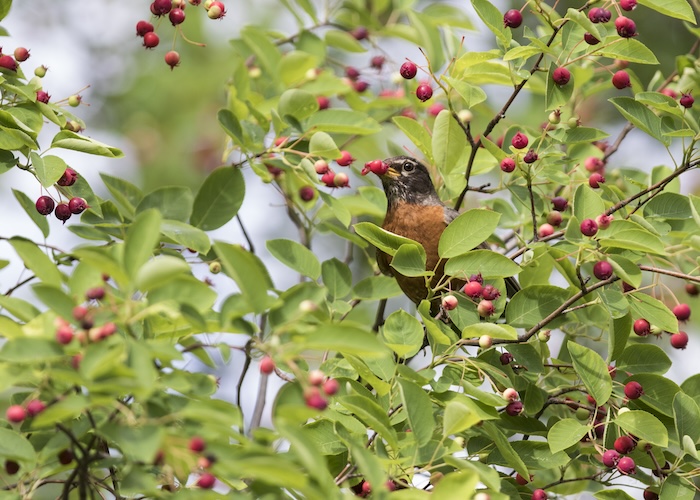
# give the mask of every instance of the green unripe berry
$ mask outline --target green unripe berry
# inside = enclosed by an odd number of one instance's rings
[[[212,274],[217,274],[221,272],[221,266],[220,262],[216,261],[209,263],[209,269]]]
[[[34,71],[35,76],[42,78],[45,76],[48,69],[47,67],[42,65],[42,66],[37,67]]]
[[[68,99],[68,104],[72,107],[76,107],[80,105],[82,99],[80,95],[71,95]]]

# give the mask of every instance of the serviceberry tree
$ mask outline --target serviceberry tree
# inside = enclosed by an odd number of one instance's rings
[[[36,184],[33,191],[14,189],[15,200],[44,235],[42,241],[0,234],[14,253],[0,263],[22,262],[27,274],[0,294],[0,358],[5,416],[0,432],[0,459],[4,461],[3,490],[14,498],[149,498],[233,494],[248,498],[341,498],[346,497],[544,499],[591,491],[596,498],[630,499],[623,487],[645,498],[692,499],[699,491],[700,373],[681,381],[669,380],[670,350],[693,346],[692,304],[697,301],[700,199],[682,188],[700,163],[696,144],[700,131],[692,91],[700,85],[696,15],[687,0],[625,0],[560,5],[531,1],[502,12],[487,0],[470,0],[476,17],[447,2],[281,1],[298,26],[286,33],[257,25],[235,26],[226,104],[215,116],[227,138],[224,164],[207,175],[198,190],[164,184],[148,192],[119,176],[101,175],[108,197],[97,196],[82,174],[64,161],[62,149],[115,158],[124,153],[91,137],[79,115],[82,95],[54,96],[42,86],[47,67],[33,64],[30,50],[21,46],[0,55],[0,174],[17,168]],[[441,264],[426,269],[426,247],[380,228],[388,203],[375,178],[395,174],[383,158],[409,154],[428,166],[441,199],[460,211],[436,243]],[[175,77],[189,68],[177,49],[183,44],[202,45],[185,36],[192,21],[231,19],[232,5],[212,0],[157,0],[144,3],[136,25],[137,41],[166,61],[161,70]],[[264,184],[298,232],[297,237],[252,241],[239,212],[250,183]],[[217,379],[182,367],[190,355],[213,367],[230,362],[232,350],[246,354],[234,402],[216,399]],[[690,33],[696,42],[676,53],[675,69],[658,69],[659,36],[636,27],[646,17]],[[379,273],[376,250],[389,255],[393,273],[425,280],[427,300],[410,306],[394,278]],[[636,137],[668,155],[665,165],[652,164],[645,156],[620,157],[620,146]],[[264,264],[269,254],[300,277],[294,285],[280,290]],[[236,286],[234,293],[219,293],[192,271],[203,264]],[[245,237],[240,241],[211,240],[210,233],[236,218]],[[260,427],[271,377],[284,381],[271,409],[271,428]],[[474,51],[465,35],[478,20],[492,49]],[[72,248],[57,248],[50,236],[69,231],[80,241]],[[315,250],[330,240],[346,251],[322,261]],[[210,341],[209,333],[233,333],[246,341]],[[243,380],[259,376],[256,393],[242,394]],[[251,416],[241,413],[242,397],[256,400]],[[12,0],[0,0],[0,20],[10,12]],[[397,55],[396,47],[407,47],[416,56]]]

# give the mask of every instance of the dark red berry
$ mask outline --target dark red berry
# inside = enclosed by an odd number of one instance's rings
[[[170,51],[165,54],[164,59],[167,65],[170,66],[171,70],[178,66],[180,62],[180,56],[178,52],[174,51]]]
[[[580,225],[580,230],[583,235],[590,237],[594,236],[598,230],[598,226],[595,220],[591,219],[584,219]]]
[[[508,352],[505,352],[500,355],[500,361],[502,365],[507,365],[511,363],[514,359],[514,358],[512,354]]]
[[[71,186],[77,181],[78,175],[76,171],[69,167],[64,171],[64,172],[57,182],[58,185],[66,187]]]
[[[506,406],[505,411],[509,416],[517,416],[521,414],[523,410],[523,406],[522,402],[518,401],[515,401],[510,403]]]
[[[691,310],[688,304],[682,303],[675,306],[672,311],[673,313],[679,321],[684,321],[688,320],[691,314]]]
[[[590,175],[589,180],[589,184],[591,188],[596,189],[600,187],[600,184],[604,184],[605,180],[604,176],[599,172],[595,172]]]
[[[20,465],[16,462],[12,460],[6,460],[5,465],[5,469],[8,475],[12,475],[16,474],[19,470],[20,469]]]
[[[469,277],[469,282],[475,281],[482,285],[483,285],[483,278],[480,272],[479,274],[474,274]]]
[[[353,88],[356,92],[361,93],[365,91],[369,88],[369,83],[366,82],[361,80],[360,80],[353,82]]]
[[[633,325],[633,330],[637,336],[645,336],[650,334],[651,330],[651,326],[649,322],[645,319],[637,319]]]
[[[594,265],[593,270],[593,275],[600,280],[605,280],[610,278],[613,274],[613,269],[610,263],[606,261],[599,261]]]
[[[529,164],[533,163],[538,160],[538,154],[532,149],[531,149],[524,155],[523,160],[525,163]]]
[[[95,288],[91,288],[86,291],[86,299],[91,300],[100,300],[104,298],[105,294],[105,289],[102,287],[93,287]]]
[[[305,394],[305,400],[307,407],[315,409],[321,411],[325,410],[328,405],[327,401],[319,392],[318,388],[314,387]]]
[[[631,400],[637,399],[643,395],[644,393],[642,385],[638,382],[634,381],[631,381],[626,384],[624,388],[624,392],[627,398]]]
[[[33,417],[37,415],[43,411],[47,407],[42,401],[37,399],[33,399],[27,403],[26,409],[28,414]]]
[[[299,196],[303,201],[308,202],[314,199],[315,195],[315,191],[312,186],[304,186],[300,188],[299,192]]]
[[[687,283],[685,286],[685,290],[688,295],[693,296],[697,296],[700,291],[697,286],[693,283]]]
[[[177,8],[173,8],[169,13],[169,19],[172,25],[175,26],[181,24],[185,19],[185,13],[183,9]]]
[[[349,33],[357,40],[363,40],[368,38],[369,34],[369,33],[366,27],[362,26],[359,26],[355,28]]]
[[[584,34],[584,40],[587,44],[592,45],[596,45],[601,42],[594,36],[590,33],[589,34],[588,32]]]
[[[683,331],[679,331],[679,332],[671,335],[670,340],[671,346],[677,349],[681,349],[682,350],[686,348],[688,343],[689,338],[687,333]]]
[[[323,174],[322,175],[320,179],[322,183],[323,183],[328,187],[336,187],[335,184],[335,176],[336,174],[332,171],[329,170]]]
[[[487,285],[482,288],[481,294],[481,298],[488,300],[495,300],[499,298],[501,294],[498,289],[491,285]]]
[[[69,464],[73,461],[74,457],[74,456],[71,450],[67,449],[65,449],[58,454],[58,459],[61,464],[65,465]]]
[[[570,80],[571,76],[570,72],[567,68],[563,67],[558,67],[553,71],[552,76],[553,81],[558,85],[562,86],[568,84]]]
[[[562,197],[556,197],[552,199],[552,203],[554,210],[559,211],[557,212],[562,212],[566,210],[568,206],[568,200]]]
[[[602,456],[602,461],[605,466],[611,468],[615,467],[620,459],[620,455],[618,451],[611,449],[604,452]]]
[[[56,207],[54,213],[57,218],[65,223],[65,221],[71,217],[72,213],[67,203],[59,203]]]
[[[624,38],[628,38],[632,37],[636,35],[636,26],[634,22],[630,19],[624,16],[619,16],[615,21],[615,26],[619,36]]]
[[[614,441],[614,447],[617,452],[624,455],[629,453],[634,450],[636,446],[636,442],[632,438],[628,436],[621,436]]]
[[[416,95],[419,100],[424,102],[430,99],[433,95],[433,91],[430,85],[423,83],[418,86],[416,90]]]
[[[615,73],[612,78],[612,82],[614,86],[618,89],[623,89],[627,87],[631,87],[631,83],[629,74],[625,70],[620,70]]]
[[[505,27],[514,28],[518,28],[522,24],[523,18],[522,13],[518,10],[512,9],[507,11],[504,15],[503,20]]]
[[[154,0],[151,5],[151,12],[157,16],[161,16],[169,13],[172,7],[172,3],[171,0]]]
[[[370,66],[375,69],[380,70],[381,70],[385,62],[385,58],[386,57],[379,55],[371,57]]]
[[[40,90],[36,91],[36,98],[37,102],[41,102],[45,104],[49,102],[51,96],[45,91],[43,90]]]
[[[592,8],[589,12],[588,16],[590,20],[594,23],[606,23],[610,21],[611,17],[611,13],[609,10],[602,8]]]
[[[501,170],[506,173],[510,173],[514,171],[516,167],[516,163],[514,159],[509,157],[506,157],[501,161],[500,166]]]
[[[629,457],[622,457],[617,464],[617,468],[621,473],[626,475],[635,473],[635,463],[633,459]]]
[[[37,199],[35,204],[37,211],[42,215],[48,215],[53,212],[55,206],[55,202],[51,197],[47,196],[42,196]]]
[[[627,11],[631,11],[635,9],[637,5],[637,0],[620,0],[619,5],[621,9]]]
[[[690,108],[692,107],[694,103],[694,99],[690,93],[683,93],[679,101],[680,105],[684,107],[685,108]]]
[[[146,34],[154,31],[154,28],[152,24],[146,21],[142,20],[137,23],[136,28],[136,32],[137,36],[141,36],[142,38]]]
[[[517,149],[523,149],[528,146],[529,141],[527,136],[521,132],[517,132],[513,137],[511,141],[512,146]]]
[[[345,76],[351,80],[355,80],[359,78],[360,74],[359,70],[352,66],[347,66],[345,69]]]
[[[198,436],[193,436],[189,442],[188,447],[192,452],[199,453],[203,452],[206,448],[206,443],[203,438]]]
[[[158,35],[154,32],[149,32],[144,35],[143,40],[143,46],[147,48],[148,49],[157,47],[159,43],[159,39]]]
[[[404,62],[400,68],[400,73],[403,78],[408,79],[412,79],[416,76],[417,72],[417,65],[412,62],[408,61]]]
[[[72,330],[70,326],[66,325],[57,328],[56,333],[56,339],[59,344],[65,345],[69,344],[72,340],[74,335]]]
[[[605,162],[601,159],[594,156],[589,156],[584,161],[584,166],[587,171],[592,172],[602,172],[605,166]]]
[[[209,489],[213,488],[214,484],[215,484],[216,480],[215,476],[210,473],[206,472],[202,473],[197,481],[197,486],[203,489]]]
[[[29,50],[23,47],[19,47],[15,49],[13,54],[16,61],[19,62],[23,62],[27,60],[30,56]]]
[[[88,208],[87,201],[82,198],[78,197],[74,197],[70,199],[68,204],[71,213],[76,215],[81,213]]]
[[[7,70],[16,71],[17,66],[16,62],[14,58],[8,55],[1,55],[0,58],[0,67],[7,69]]]
[[[646,500],[657,500],[659,499],[659,495],[650,488],[652,487],[649,487],[644,490],[643,495],[643,499]]]

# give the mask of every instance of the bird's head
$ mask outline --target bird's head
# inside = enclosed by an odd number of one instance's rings
[[[433,185],[430,175],[426,167],[419,161],[414,158],[406,156],[395,156],[380,162],[384,165],[380,168],[370,169],[380,177],[389,205],[393,206],[399,203],[422,204],[439,204],[440,200]]]

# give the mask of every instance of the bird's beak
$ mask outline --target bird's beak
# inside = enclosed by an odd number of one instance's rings
[[[400,177],[401,175],[399,171],[398,171],[393,167],[389,167],[384,175],[392,179],[396,179]]]

